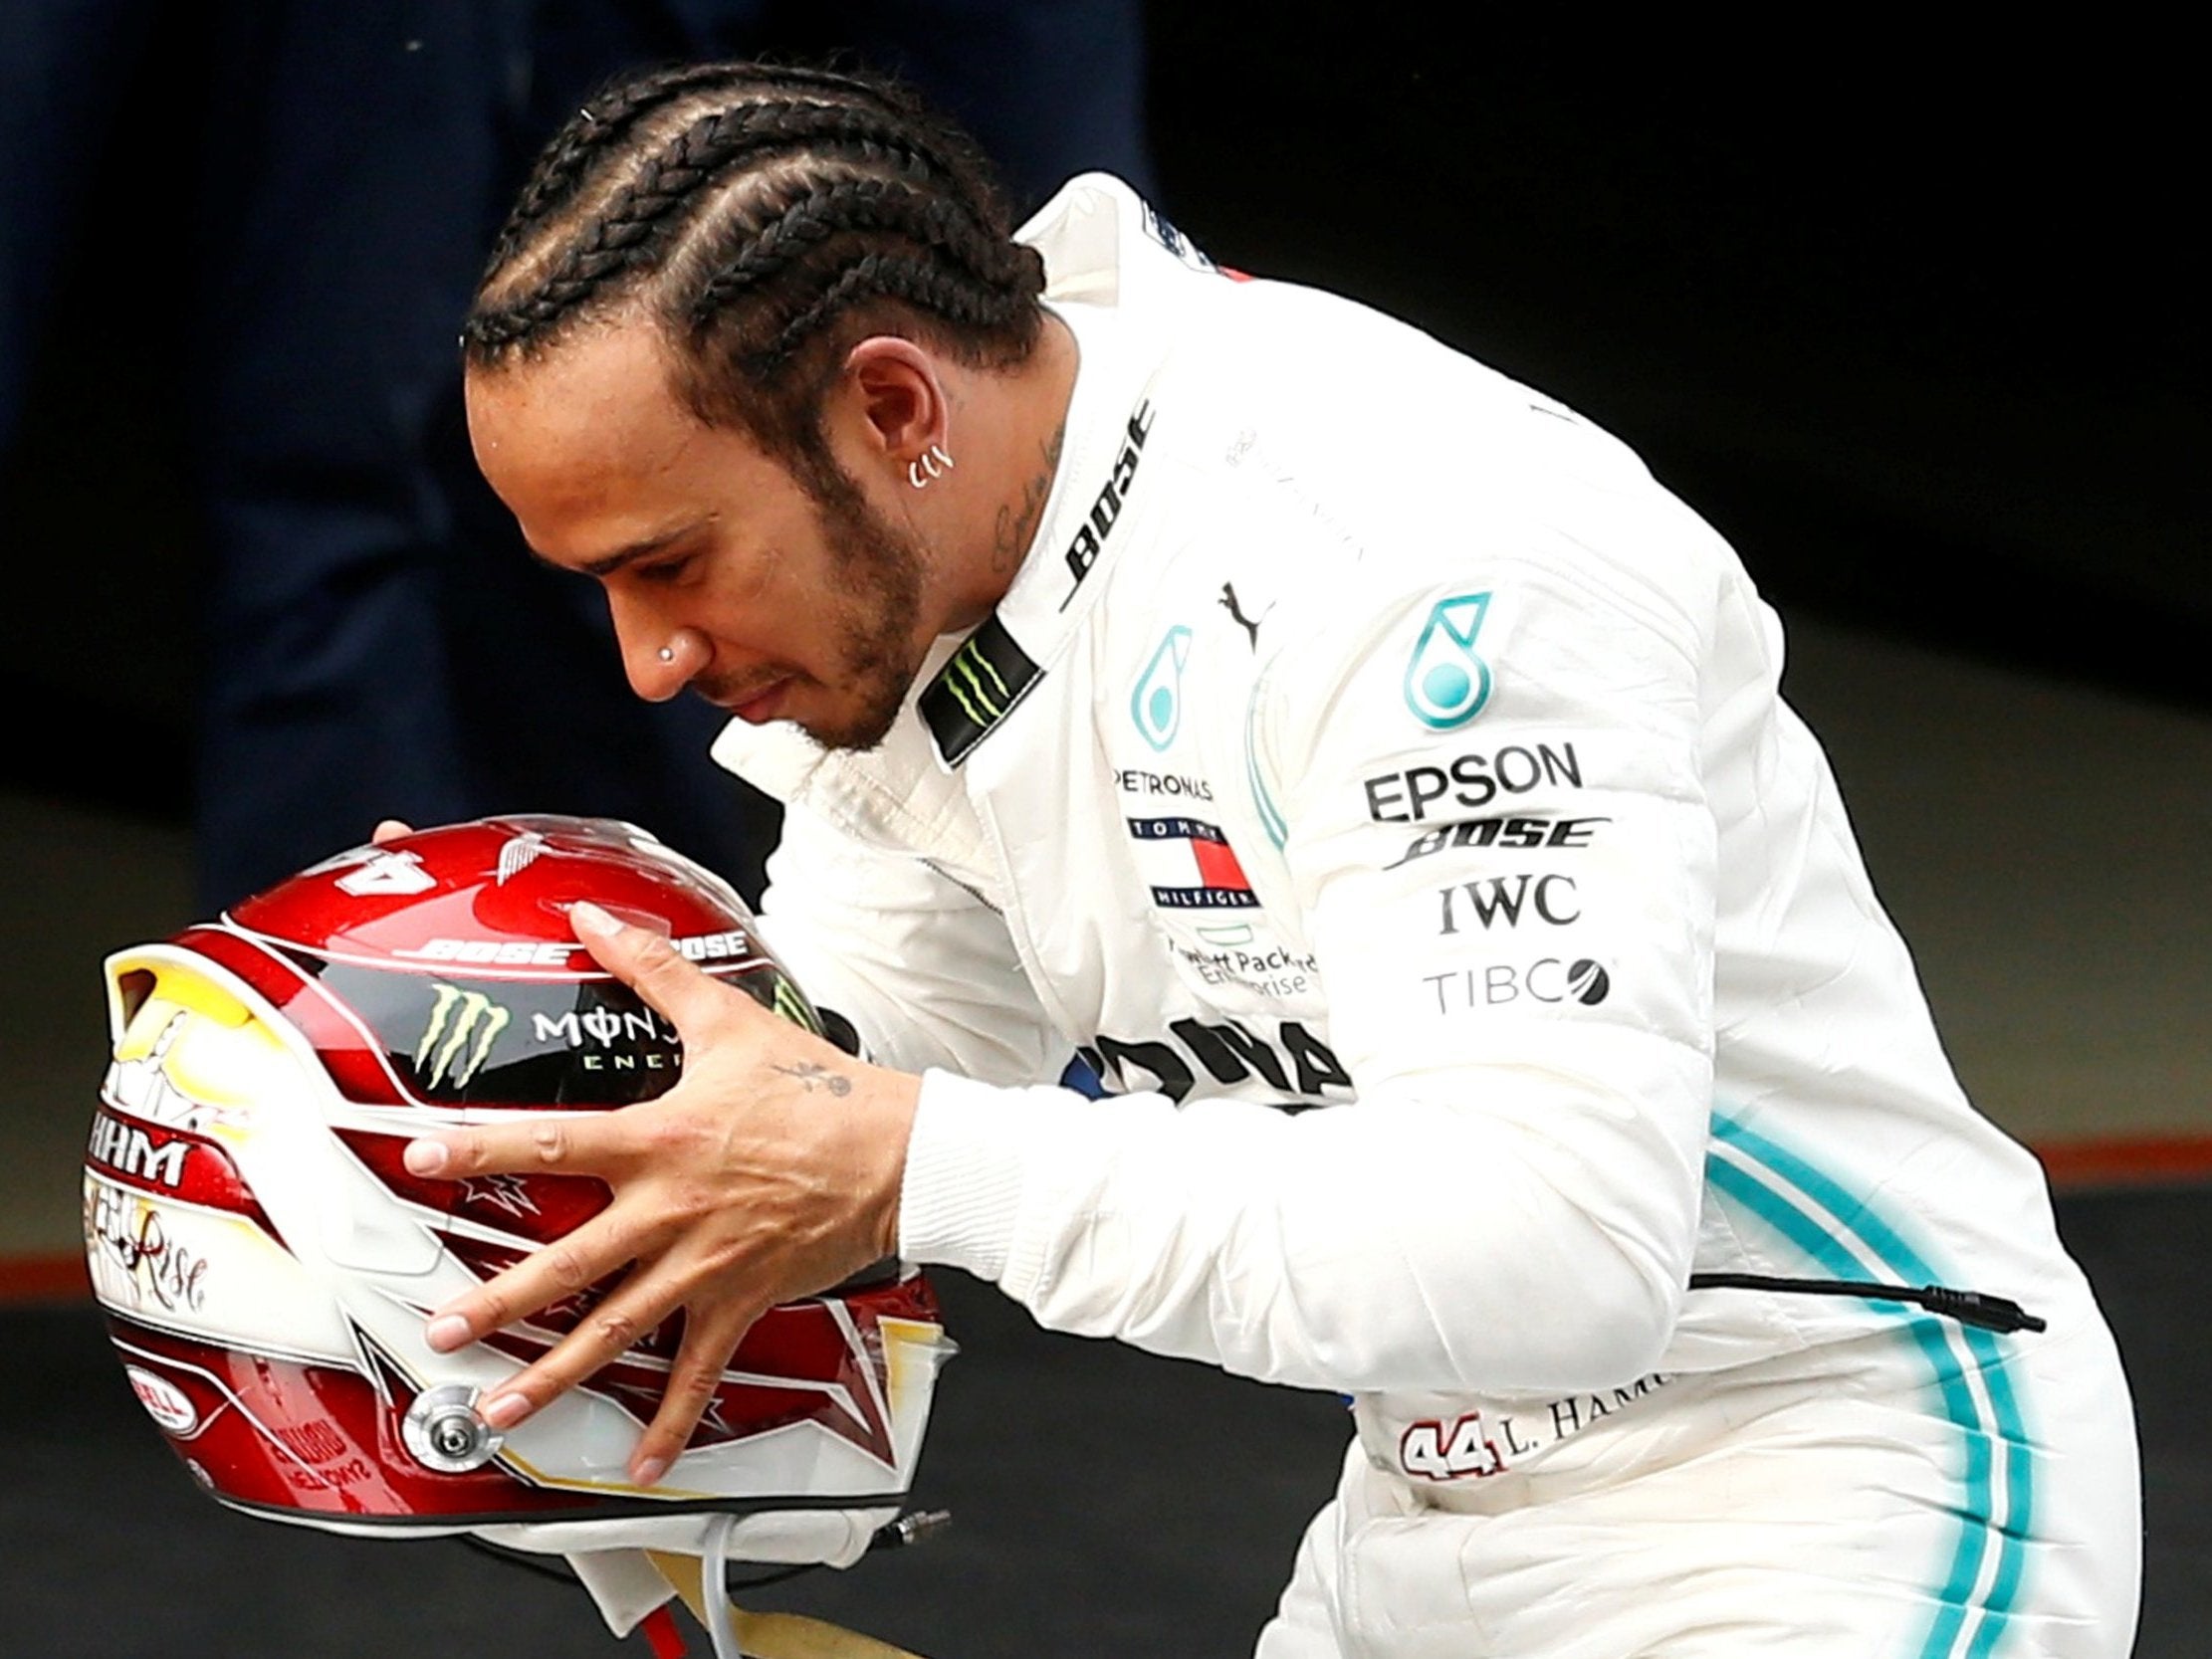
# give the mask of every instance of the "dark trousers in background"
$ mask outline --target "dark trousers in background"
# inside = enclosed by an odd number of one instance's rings
[[[115,261],[159,260],[165,326],[183,330],[191,484],[206,551],[204,630],[194,803],[199,904],[210,911],[363,838],[378,816],[433,823],[498,811],[582,811],[635,821],[757,893],[774,810],[705,758],[720,714],[691,699],[653,708],[629,695],[595,588],[535,565],[470,461],[461,410],[455,337],[492,235],[539,144],[597,82],[621,67],[686,58],[826,54],[903,73],[968,124],[999,162],[1023,212],[1072,172],[1103,167],[1146,186],[1140,8],[1131,0],[769,4],[703,0],[351,0],[340,6],[294,0],[15,0],[0,23],[0,87],[21,95],[0,124],[0,212],[13,229],[0,243],[0,443],[9,439],[63,251],[79,236],[113,245]],[[119,122],[129,138],[95,165]]]

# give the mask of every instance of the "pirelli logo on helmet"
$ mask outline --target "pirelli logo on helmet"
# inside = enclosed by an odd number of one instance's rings
[[[958,766],[972,749],[1010,713],[1042,674],[995,614],[961,645],[918,700],[918,708],[947,765]]]
[[[484,993],[437,982],[431,1012],[411,1058],[415,1071],[426,1088],[465,1088],[482,1068],[497,1038],[513,1020],[511,1012]]]

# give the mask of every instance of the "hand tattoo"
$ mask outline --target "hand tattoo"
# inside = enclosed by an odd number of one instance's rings
[[[852,1088],[851,1080],[816,1063],[800,1063],[795,1065],[775,1065],[771,1068],[778,1073],[795,1078],[806,1092],[812,1093],[819,1087],[825,1087],[833,1096],[842,1097],[849,1095]]]

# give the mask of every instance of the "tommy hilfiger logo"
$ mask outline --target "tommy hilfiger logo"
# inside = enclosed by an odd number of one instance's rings
[[[1153,903],[1167,910],[1256,909],[1257,900],[1221,830],[1213,824],[1180,815],[1126,819],[1132,838],[1154,850],[1144,861]]]

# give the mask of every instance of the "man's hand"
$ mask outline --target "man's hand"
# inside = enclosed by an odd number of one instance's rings
[[[575,934],[597,960],[673,1024],[684,1042],[684,1078],[665,1096],[618,1110],[436,1135],[409,1143],[405,1163],[417,1175],[456,1179],[493,1171],[599,1176],[612,1188],[612,1203],[595,1218],[433,1315],[425,1337],[441,1352],[464,1346],[633,1265],[626,1278],[545,1356],[489,1393],[483,1414],[502,1429],[521,1421],[621,1353],[680,1308],[685,1330],[660,1408],[633,1453],[629,1472],[640,1485],[652,1485],[681,1452],[744,1333],[771,1306],[821,1291],[896,1251],[897,1203],[920,1079],[863,1064],[700,970],[655,933],[624,925],[593,905],[577,904],[570,913]]]

